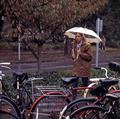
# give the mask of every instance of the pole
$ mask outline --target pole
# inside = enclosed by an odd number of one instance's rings
[[[96,43],[96,67],[98,67],[98,63],[99,55],[99,45],[100,44]],[[97,18],[96,23],[96,31],[99,36],[100,28],[100,18]]]
[[[98,31],[102,32],[103,28],[103,20],[100,20],[100,25],[99,26],[101,27],[99,28],[100,30]]]
[[[19,61],[18,68],[18,72],[20,72],[21,68],[20,62],[21,58],[21,41],[20,34],[18,34],[18,63]]]

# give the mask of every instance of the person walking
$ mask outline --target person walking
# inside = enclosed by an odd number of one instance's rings
[[[72,45],[72,58],[74,61],[72,71],[73,76],[77,77],[73,84],[73,87],[77,87],[78,85],[78,81],[81,77],[82,86],[88,86],[89,82],[90,74],[91,65],[92,57],[91,44],[87,42],[85,37],[84,34],[78,33],[76,33],[75,40],[73,40]],[[74,97],[76,97],[76,92],[74,92]]]
[[[106,39],[103,34],[100,34],[100,38],[102,39],[102,42],[99,43],[99,48],[100,46],[101,50],[105,50],[106,44]]]

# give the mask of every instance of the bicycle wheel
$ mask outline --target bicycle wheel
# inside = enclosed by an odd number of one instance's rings
[[[19,118],[12,114],[6,111],[4,111],[0,109],[0,118],[3,119],[19,119]]]
[[[32,106],[30,113],[30,117],[33,119],[58,119],[60,111],[62,110],[62,108],[70,102],[68,98],[64,95],[62,94],[64,93],[56,92],[51,92],[49,93],[48,93],[39,97]]]
[[[114,102],[112,110],[116,119],[120,119],[120,90],[114,90],[113,92],[112,90],[112,94],[116,95],[118,98],[118,99],[114,101],[116,102]]]
[[[116,101],[115,102],[112,110],[114,115],[115,119],[120,119],[120,99]]]
[[[86,106],[81,108],[80,108],[72,113],[71,115],[66,118],[67,119],[114,119],[112,116],[112,114],[108,113],[107,110],[101,107],[97,106]]]
[[[78,99],[73,101],[64,107],[62,111],[60,113],[59,119],[64,119],[74,111],[83,106],[88,105],[92,103],[97,99],[94,98],[80,98],[82,99]]]
[[[0,96],[0,119],[20,119],[21,118],[20,113],[17,107],[14,102],[9,99],[8,97],[1,95]]]

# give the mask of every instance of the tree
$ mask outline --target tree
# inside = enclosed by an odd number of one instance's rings
[[[2,20],[4,13],[3,8],[1,2],[0,5],[0,32],[1,32],[3,25],[3,18]]]
[[[120,32],[119,34],[120,28],[120,6],[119,8],[120,4],[120,0],[111,0],[111,1],[108,6],[109,6],[107,10],[107,13],[104,17],[103,15],[104,25],[104,32],[108,41],[108,45],[112,47],[119,47],[120,45]]]
[[[53,42],[58,41],[62,41],[63,37],[63,33],[69,28],[75,25],[76,23],[81,22],[82,19],[94,14],[104,7],[107,3],[108,5],[109,0],[1,0],[2,5],[5,11],[5,15],[7,18],[12,24],[12,28],[18,30],[14,30],[12,31],[22,34],[20,35],[24,35],[28,30],[31,35],[35,34],[33,33],[38,33],[37,38],[40,44],[41,40],[52,40]],[[32,49],[28,46],[32,53],[33,53],[37,60],[39,60],[39,57],[34,53]],[[26,40],[22,39],[25,44],[28,44]]]
[[[97,12],[104,7],[104,5],[108,3],[110,1],[108,0],[2,0],[3,5],[6,12],[6,17],[10,19],[10,20],[13,24],[16,23],[20,22],[21,23],[27,28],[32,28],[33,31],[38,31],[41,35],[43,40],[44,39],[61,39],[61,36],[66,29],[72,26],[77,22],[79,22],[84,18],[96,13]]]

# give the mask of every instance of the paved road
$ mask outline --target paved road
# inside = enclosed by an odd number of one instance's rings
[[[46,71],[52,71],[61,70],[65,69],[63,70],[71,69],[72,67],[72,60],[68,57],[64,56],[64,54],[59,52],[55,53],[57,54],[52,53],[54,54],[51,54],[48,58],[47,55],[45,55],[41,58],[44,58],[40,61],[42,61],[40,66],[40,70],[41,72]],[[27,56],[28,54],[26,56],[26,53],[23,57],[24,59],[28,59],[29,60],[25,62],[21,62],[20,64],[17,62],[13,62],[11,65],[12,68],[17,71],[19,69],[24,72],[34,72],[34,71],[36,72],[38,68],[36,67],[38,67],[37,62],[33,60],[29,61],[30,57],[31,56]],[[120,54],[118,50],[117,53],[115,49],[115,51],[113,50],[110,52],[105,52],[105,55],[102,51],[102,54],[100,51],[99,56],[99,66],[107,66],[108,62],[112,61],[116,61],[116,62],[120,63]],[[95,56],[92,63],[92,65],[95,65]],[[4,69],[5,72],[9,72],[11,71],[7,70]]]
[[[51,71],[64,70],[68,70],[72,68],[72,61],[68,59],[66,62],[66,60],[62,60],[53,62],[45,62],[41,63],[40,68],[40,70],[41,72],[46,71]],[[27,72],[32,72],[36,71],[34,72],[38,71],[38,64],[36,62],[32,62],[30,63],[20,63],[22,64],[17,63],[11,64],[11,66],[14,70],[18,71]],[[99,62],[99,66],[107,66],[108,64],[108,62],[113,61],[113,60],[119,63],[120,63],[120,58],[118,58],[114,59],[116,58],[108,60],[101,61]],[[95,66],[95,62],[92,62],[92,66]],[[11,71],[8,70],[4,70],[6,73]]]

